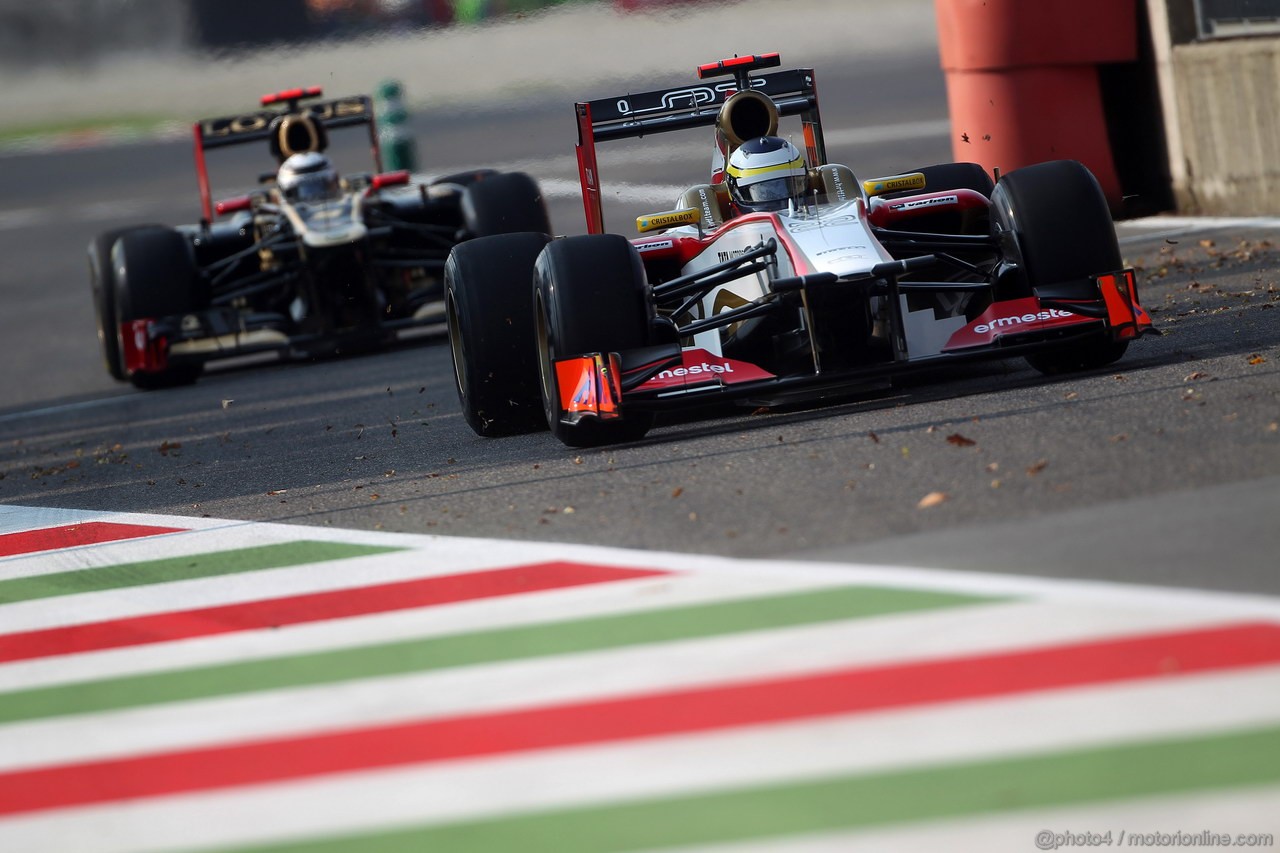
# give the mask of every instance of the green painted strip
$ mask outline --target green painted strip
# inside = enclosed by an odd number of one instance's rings
[[[59,596],[226,575],[393,552],[403,548],[357,545],[342,543],[304,540],[301,541],[90,568],[0,581],[0,604],[12,603]]]
[[[825,831],[852,830],[915,822],[1214,789],[1280,782],[1280,727],[1190,739],[1161,741],[833,779],[505,817],[494,820],[439,825],[271,846],[236,848],[235,853],[393,853],[429,850],[468,851],[519,850],[523,852],[592,853],[754,840]],[[1034,839],[1027,837],[1026,849],[1032,849]]]
[[[997,599],[927,591],[856,587],[843,587],[776,596],[588,618],[549,624],[516,627],[269,659],[55,686],[0,694],[0,723],[292,687],[630,646],[989,602]]]

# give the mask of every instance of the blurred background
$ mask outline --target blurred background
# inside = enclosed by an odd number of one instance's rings
[[[622,12],[695,4],[701,0],[272,0],[264,3],[259,0],[47,0],[38,4],[19,0],[0,1],[0,67],[8,73],[57,66],[94,66],[110,59],[142,52],[153,53],[227,52],[271,45],[297,45],[323,40],[410,32],[424,28],[468,24],[533,13],[558,5],[603,2]]]
[[[1280,210],[1280,171],[1271,152],[1280,148],[1280,88],[1274,85],[1280,54],[1280,0],[843,0],[400,0],[0,0],[0,149],[64,147],[67,133],[85,132],[91,138],[181,135],[194,118],[239,111],[263,93],[299,85],[321,85],[331,94],[371,92],[386,78],[403,80],[406,107],[459,111],[600,97],[642,79],[656,88],[687,80],[693,64],[715,56],[779,50],[786,61],[832,71],[846,67],[854,84],[823,103],[839,104],[871,79],[884,84],[886,63],[893,64],[895,87],[905,67],[928,84],[883,100],[946,97],[950,120],[966,126],[954,133],[952,157],[1004,168],[1066,155],[1084,161],[1101,178],[1116,215],[1126,218],[1170,210],[1227,215],[1273,215]],[[1065,75],[1077,81],[1045,98],[1045,77]]]
[[[854,22],[873,13],[878,24],[874,37],[858,31],[841,34],[811,26],[815,16],[830,14],[830,5],[820,0],[793,0],[782,15],[770,3],[690,0],[191,0],[52,0],[42,3],[0,0],[0,146],[20,136],[84,126],[152,125],[162,118],[186,123],[196,117],[239,110],[262,93],[298,85],[322,85],[333,94],[369,91],[388,76],[404,80],[410,106],[467,106],[481,99],[514,99],[553,91],[581,96],[606,91],[604,80],[632,80],[664,70],[668,79],[688,79],[693,64],[713,55],[780,50],[805,63],[854,48],[872,57],[906,49],[937,57],[931,0],[904,0],[882,11],[871,0],[852,0],[840,12]]]
[[[268,3],[243,0],[47,0],[38,4],[16,0],[6,0],[0,4],[0,62],[11,69],[35,65],[94,64],[112,56],[142,50],[225,50],[272,44],[292,44],[391,29],[407,29],[463,23],[534,11],[569,0],[274,0]],[[644,0],[617,0],[620,7],[636,7]]]

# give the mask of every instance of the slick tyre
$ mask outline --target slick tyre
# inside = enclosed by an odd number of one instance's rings
[[[112,248],[120,236],[132,230],[145,230],[161,226],[138,226],[134,228],[116,229],[99,234],[87,246],[90,285],[99,342],[107,372],[116,380],[126,381],[120,352],[119,335],[115,300],[116,276],[112,261]]]
[[[1023,275],[1015,281],[1016,292],[1005,297],[1031,296],[1033,286],[1062,282],[1120,269],[1123,263],[1107,201],[1091,171],[1077,161],[1052,161],[1022,168],[1002,176],[992,195],[994,224],[1003,236],[1005,253],[1019,262]],[[1040,352],[1026,357],[1034,369],[1049,375],[1100,368],[1118,360],[1126,352],[1128,341],[1113,341],[1105,334]]]
[[[461,205],[464,225],[468,233],[474,237],[525,232],[551,233],[551,227],[544,199],[540,189],[534,180],[524,173],[514,172],[488,175],[466,186],[462,194]]]
[[[452,250],[444,270],[445,308],[456,387],[466,423],[480,436],[492,437],[531,432],[545,427],[535,348],[535,323],[531,291],[535,261],[550,239],[543,233],[519,233],[484,237],[463,242]]]
[[[989,199],[995,186],[990,175],[980,164],[964,162],[931,165],[911,170],[925,175],[924,193],[937,193],[965,189],[974,191]],[[959,211],[924,212],[898,223],[893,227],[906,231],[984,235],[990,231],[989,214],[984,208]],[[888,194],[886,198],[914,195],[922,191],[913,190]]]
[[[169,317],[198,310],[208,305],[208,298],[197,272],[187,238],[173,229],[157,226],[126,231],[114,242],[110,257],[114,273],[114,306],[116,314],[117,352],[124,353],[118,325],[137,319]],[[196,381],[204,366],[197,363],[174,366],[157,372],[136,371],[127,378],[138,388],[151,390],[189,384]]]
[[[990,174],[980,164],[964,162],[938,164],[912,170],[925,174],[926,184],[924,192],[938,192],[959,189],[968,189],[973,190],[989,198],[994,188],[994,183]]]
[[[557,359],[584,354],[618,352],[647,345],[652,311],[647,282],[640,256],[626,239],[617,235],[598,234],[572,237],[550,242],[538,258],[534,275],[534,312],[541,395],[548,425],[554,436],[570,447],[587,447],[638,440],[654,425],[652,413],[628,411],[624,403],[619,420],[603,421],[590,416],[573,425],[562,421],[561,394],[554,365]]]
[[[491,169],[479,169],[470,171],[451,174],[435,178],[430,181],[430,187],[456,187],[460,189],[470,186],[479,181],[497,175],[498,171]]]

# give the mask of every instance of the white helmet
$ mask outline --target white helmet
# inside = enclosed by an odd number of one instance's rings
[[[745,141],[730,156],[726,171],[728,187],[733,201],[741,210],[751,212],[783,209],[792,198],[798,202],[804,197],[808,181],[808,175],[804,159],[799,150],[787,140],[773,136],[764,136]]]
[[[339,179],[336,171],[327,157],[317,152],[303,152],[290,155],[280,167],[277,174],[277,185],[285,198],[294,202],[316,202],[336,198],[340,193]]]

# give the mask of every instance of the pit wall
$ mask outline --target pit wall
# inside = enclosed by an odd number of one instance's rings
[[[1179,213],[1234,216],[1280,215],[1280,36],[1263,36],[1197,41],[1193,0],[1146,0],[1168,155],[1168,178],[1174,205]]]

